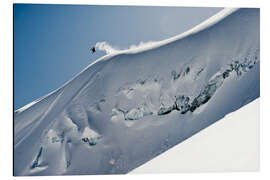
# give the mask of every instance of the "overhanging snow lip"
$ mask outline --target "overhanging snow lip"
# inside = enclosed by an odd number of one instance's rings
[[[68,81],[61,86],[55,90],[35,100],[16,110],[15,109],[15,113],[20,113],[24,111],[47,97],[57,91],[61,89],[71,82],[72,81],[78,76],[93,65],[101,61],[105,61],[110,59],[118,55],[125,54],[134,54],[139,53],[157,48],[168,44],[184,38],[193,34],[197,33],[214,25],[222,20],[236,11],[240,9],[241,8],[224,8],[224,9],[204,21],[198,25],[186,31],[185,32],[170,38],[160,41],[154,42],[152,45],[144,47],[137,47],[130,49],[120,51],[106,55],[96,60],[92,63],[90,64],[80,72]]]
[[[197,33],[210,27],[216,24],[225,18],[241,8],[224,8],[224,9],[207,19],[201,23],[186,31],[180,34],[170,38],[163,40],[155,42],[151,45],[143,47],[137,47],[125,50],[121,50],[114,53],[108,54],[98,59],[92,63],[87,66],[82,72],[92,66],[92,65],[101,61],[107,60],[117,55],[124,54],[133,54],[140,53],[145,51],[154,49],[168,44],[184,38],[193,34]]]

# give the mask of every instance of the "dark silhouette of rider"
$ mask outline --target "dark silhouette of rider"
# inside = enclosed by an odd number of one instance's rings
[[[92,53],[95,53],[96,51],[95,47],[92,47],[91,49]]]

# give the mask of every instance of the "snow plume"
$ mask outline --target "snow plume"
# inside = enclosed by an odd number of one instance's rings
[[[107,52],[106,53],[106,54],[110,54],[120,51],[118,48],[113,47],[106,42],[97,42],[95,46],[98,50],[103,51]]]
[[[150,47],[157,42],[153,41],[150,41],[148,42],[141,42],[137,45],[132,45],[128,48],[130,49],[141,48],[144,47],[142,48],[149,47]]]
[[[97,42],[95,46],[98,50],[106,52],[106,54],[110,54],[118,52],[123,51],[129,50],[136,49],[136,50],[142,48],[150,47],[155,43],[157,42],[153,41],[150,41],[148,42],[141,42],[137,45],[134,44],[129,46],[130,47],[126,49],[122,49],[115,47],[112,46],[106,42]]]

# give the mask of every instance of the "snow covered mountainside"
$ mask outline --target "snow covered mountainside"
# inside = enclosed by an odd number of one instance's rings
[[[129,172],[129,174],[156,173],[207,172],[229,172],[258,171],[260,163],[259,160],[259,121],[258,119],[260,111],[260,98],[257,99],[242,107],[236,111],[228,114],[220,120],[204,129],[198,133],[171,148],[167,151]]]
[[[170,39],[162,41],[150,47],[127,50],[105,56],[90,65],[70,81],[57,90],[14,112],[14,175],[56,175],[79,174],[115,174],[126,173],[139,166],[222,118],[227,114],[236,110],[260,96],[259,15],[259,9],[225,9],[200,25],[185,33]]]

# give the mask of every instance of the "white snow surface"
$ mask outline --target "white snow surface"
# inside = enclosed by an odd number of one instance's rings
[[[259,55],[259,9],[224,9],[223,11],[187,32],[175,37],[156,43],[150,46],[121,51],[107,55],[91,64],[74,78],[55,91],[14,112],[14,175],[56,175],[79,174],[117,174],[126,173],[139,166],[222,118],[227,114],[236,110],[260,96]]]
[[[260,110],[259,111],[260,102],[258,97],[257,99],[235,111],[226,115],[225,117],[198,133],[188,139],[149,161],[141,166],[131,171],[130,174],[143,173],[168,173],[191,172],[224,172],[247,171],[259,171],[259,121],[258,121]]]

